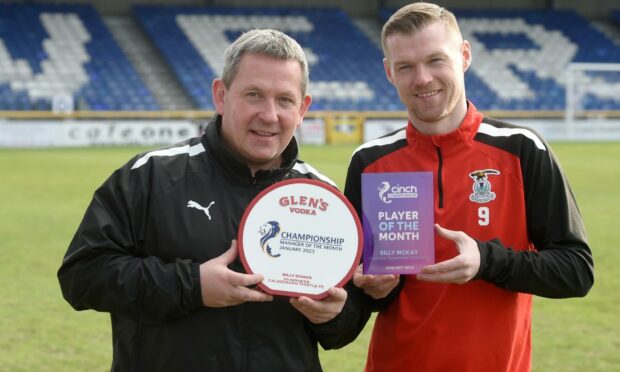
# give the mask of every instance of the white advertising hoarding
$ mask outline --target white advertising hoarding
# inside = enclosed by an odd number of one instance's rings
[[[325,124],[324,120],[316,118],[318,119],[305,119],[296,131],[295,136],[300,144],[311,145],[324,145],[326,136],[325,133]]]
[[[200,134],[200,127],[198,123],[181,120],[157,121],[98,121],[94,120],[86,121],[69,120],[67,121],[37,120],[19,121],[0,121],[0,147],[70,147],[93,146],[109,146],[132,145],[147,146],[172,144]]]
[[[363,133],[363,142],[365,143],[371,140],[375,139],[399,129],[405,127],[407,123],[407,119],[369,119],[364,122]]]

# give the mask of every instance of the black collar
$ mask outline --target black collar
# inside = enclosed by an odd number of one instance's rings
[[[295,137],[292,138],[290,143],[285,149],[282,154],[283,162],[280,168],[265,170],[260,170],[253,176],[249,168],[230,148],[223,140],[221,136],[222,117],[218,113],[207,125],[202,140],[205,147],[211,156],[216,162],[228,179],[235,183],[246,184],[251,184],[259,186],[267,186],[284,179],[296,163],[298,156],[298,146]]]

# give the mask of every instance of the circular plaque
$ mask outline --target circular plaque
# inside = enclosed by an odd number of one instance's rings
[[[345,197],[334,187],[319,181],[307,179],[292,179],[276,183],[264,190],[254,198],[244,213],[238,233],[240,258],[247,272],[261,274],[265,279],[257,285],[268,294],[296,297],[303,295],[315,299],[325,298],[330,287],[341,287],[351,278],[359,261],[363,245],[361,225],[354,209]]]

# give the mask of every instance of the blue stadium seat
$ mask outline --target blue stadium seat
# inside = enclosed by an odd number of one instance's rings
[[[615,23],[616,25],[620,27],[620,9],[616,10],[612,10],[611,15],[611,21]]]
[[[72,95],[79,109],[106,110],[156,110],[158,106],[94,9],[87,5],[57,5],[0,3],[0,91],[2,95],[0,110],[49,110],[54,96],[63,93]]]

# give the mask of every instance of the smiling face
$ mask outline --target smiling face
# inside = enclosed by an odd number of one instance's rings
[[[248,166],[253,174],[259,169],[272,169],[281,166],[281,155],[291,140],[295,130],[300,124],[311,102],[310,95],[302,96],[302,71],[298,61],[278,59],[258,54],[246,54],[242,58],[236,74],[229,87],[225,87],[221,79],[214,80],[212,88],[214,104],[218,113],[222,115],[221,131],[223,140]]]
[[[461,40],[459,34],[450,33],[447,26],[436,20],[414,33],[394,33],[386,38],[386,56],[384,66],[388,80],[395,86],[401,100],[407,108],[410,120],[420,132],[431,135],[448,133],[458,128],[467,111],[464,83],[464,74],[471,62],[471,53],[469,43]]]

